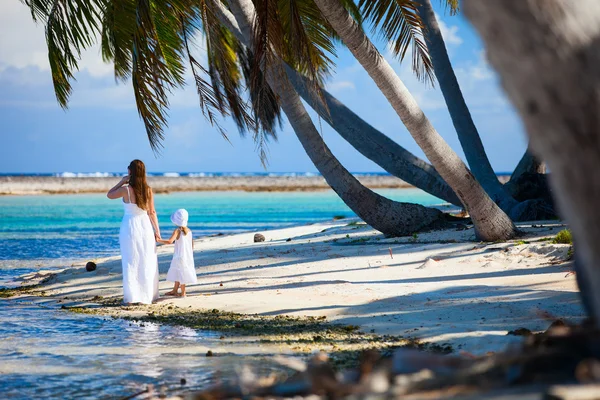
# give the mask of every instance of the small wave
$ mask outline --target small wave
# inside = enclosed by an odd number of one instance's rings
[[[79,173],[68,172],[65,172],[61,173],[55,174],[55,176],[65,178],[88,178],[93,177],[98,178],[107,177],[111,177],[115,176],[115,174],[107,172],[101,172],[85,173],[77,172]]]
[[[162,174],[162,176],[167,177],[180,177],[181,175],[179,173],[175,172],[166,172]]]

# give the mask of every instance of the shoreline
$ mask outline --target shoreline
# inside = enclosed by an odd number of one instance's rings
[[[336,324],[359,327],[362,332],[391,337],[480,355],[501,350],[522,338],[506,334],[521,328],[542,332],[558,317],[573,323],[583,319],[585,314],[579,300],[574,276],[569,273],[572,263],[567,261],[569,245],[552,244],[547,240],[565,226],[552,220],[540,223],[517,224],[526,236],[502,243],[484,244],[475,241],[472,227],[423,233],[418,236],[388,239],[355,218],[260,232],[267,238],[267,242],[253,243],[253,232],[217,237],[206,237],[195,240],[195,257],[199,282],[188,287],[190,295],[186,298],[161,297],[158,304],[134,308],[97,304],[118,302],[122,293],[119,257],[111,257],[98,262],[97,271],[87,273],[81,264],[61,272],[29,294],[45,292],[40,301],[59,302],[66,307],[87,307],[101,314],[117,317],[153,318],[160,312],[165,323],[178,312],[196,313],[214,309],[246,316],[256,315],[262,318],[282,316],[320,318]],[[160,246],[158,250],[161,294],[172,288],[165,280],[173,246]],[[322,344],[313,343],[317,350]]]
[[[147,181],[156,193],[218,191],[275,192],[305,192],[329,190],[330,188],[322,176],[212,176],[196,177],[182,176],[178,177],[158,176],[150,176]],[[17,195],[85,194],[106,192],[119,181],[119,177],[70,177],[38,176],[0,176],[0,196]],[[372,189],[401,189],[415,187],[398,178],[387,175],[366,175],[356,174],[357,179],[364,185]],[[502,183],[506,182],[510,176],[499,176]]]

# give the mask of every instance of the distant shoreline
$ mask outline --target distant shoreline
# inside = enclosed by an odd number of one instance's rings
[[[156,193],[208,191],[283,192],[298,191],[305,192],[326,190],[330,188],[321,176],[255,176],[148,176],[148,183]],[[13,195],[81,194],[86,193],[105,193],[119,181],[119,177],[69,177],[47,176],[0,176],[0,196]],[[398,178],[388,175],[367,175],[355,174],[356,178],[363,184],[372,189],[390,189],[411,188],[415,187]],[[500,176],[500,180],[504,182],[508,180],[509,176]]]

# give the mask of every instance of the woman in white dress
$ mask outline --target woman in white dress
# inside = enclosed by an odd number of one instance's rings
[[[119,240],[122,259],[123,281],[123,303],[128,304],[138,303],[149,304],[159,298],[158,285],[158,263],[156,249],[156,240],[161,239],[159,227],[155,210],[152,190],[146,183],[145,164],[139,160],[133,160],[128,167],[128,174],[106,194],[109,199],[123,198],[124,208],[124,216],[120,227]]]

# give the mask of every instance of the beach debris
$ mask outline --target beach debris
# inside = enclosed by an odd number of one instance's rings
[[[265,241],[265,236],[259,233],[258,233],[254,235],[254,243],[263,242]]]
[[[181,378],[180,380],[180,384],[183,385],[185,385],[187,382],[185,378]]]
[[[95,270],[96,270],[97,266],[93,261],[88,261],[90,262],[87,262],[85,267],[86,269],[86,271],[91,272]]]
[[[432,267],[435,267],[438,262],[432,258],[427,258],[425,262],[415,269],[424,269]]]
[[[287,242],[291,242],[292,239],[291,238],[287,238],[286,241]]]
[[[530,329],[524,328],[518,328],[518,329],[511,331],[508,332],[507,335],[520,336],[529,336],[533,334]]]
[[[211,357],[213,356],[213,352],[210,350],[208,350],[206,354],[206,357]]]
[[[600,331],[590,324],[577,326],[562,326],[560,321],[547,331],[524,338],[519,346],[513,347],[501,353],[490,353],[484,356],[464,355],[445,355],[407,348],[396,349],[392,354],[385,355],[373,350],[364,350],[359,360],[352,368],[336,372],[326,354],[321,352],[316,354],[307,362],[301,360],[276,356],[273,361],[292,372],[277,374],[271,372],[265,378],[250,369],[243,370],[237,381],[225,380],[208,389],[192,394],[194,399],[247,398],[282,398],[322,396],[329,399],[350,398],[356,399],[377,398],[395,398],[420,399],[427,398],[450,399],[467,395],[471,398],[483,398],[487,395],[497,398],[592,399],[597,399],[600,392]]]

